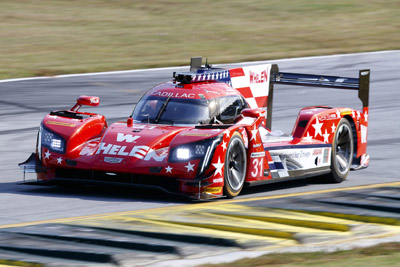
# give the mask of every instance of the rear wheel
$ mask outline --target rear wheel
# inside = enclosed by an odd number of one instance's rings
[[[224,172],[224,193],[228,198],[232,198],[238,195],[241,191],[243,187],[245,179],[247,165],[246,150],[241,135],[237,132],[235,132],[229,142],[227,149],[225,161]]]
[[[347,178],[352,163],[353,155],[353,142],[352,129],[350,124],[348,120],[343,118],[339,123],[336,130],[332,146],[331,173],[327,175],[328,180],[335,183],[339,183],[343,181]]]

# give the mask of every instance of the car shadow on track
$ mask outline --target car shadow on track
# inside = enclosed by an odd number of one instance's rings
[[[239,196],[246,197],[255,197],[261,196],[258,194],[267,193],[265,194],[275,191],[285,190],[297,188],[304,188],[310,185],[330,185],[323,177],[319,176],[318,177],[314,177],[302,179],[293,180],[289,181],[283,181],[261,185],[253,186],[249,187],[245,187]]]
[[[166,193],[162,191],[154,189],[143,189],[128,187],[117,187],[91,186],[75,185],[53,186],[22,185],[14,182],[0,184],[0,193],[4,193],[24,195],[38,195],[43,197],[56,198],[75,198],[94,201],[121,202],[141,201],[146,202],[163,203],[186,204],[217,200],[219,199],[203,200],[199,200],[191,199],[181,196]],[[320,177],[312,178],[302,179],[249,187],[245,187],[238,198],[256,197],[270,195],[271,192],[283,190],[288,190],[305,187],[309,185],[322,184],[328,184]]]
[[[10,182],[12,183],[0,183],[0,194],[4,193],[24,195],[40,195],[41,197],[60,198],[76,198],[96,201],[119,202],[124,201],[128,202],[139,201],[161,203],[172,203],[181,204],[190,203],[191,200],[183,197],[169,194],[158,190],[117,187],[85,186],[46,186],[26,185]]]

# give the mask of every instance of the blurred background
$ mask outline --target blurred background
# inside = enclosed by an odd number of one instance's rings
[[[398,49],[400,41],[400,0],[351,0],[339,1],[293,0],[284,1],[276,0],[204,0],[200,1],[180,0],[149,0],[145,1],[119,0],[18,0],[0,0],[0,79],[19,77],[44,76],[71,73],[93,72],[167,66],[187,65],[189,57],[202,55],[209,57],[212,63],[224,63],[317,55]]]

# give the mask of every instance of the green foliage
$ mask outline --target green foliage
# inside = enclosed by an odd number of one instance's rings
[[[205,0],[201,1],[177,0],[154,0],[142,1],[120,0],[73,0],[69,1],[55,0],[2,0],[0,6],[0,78],[52,75],[66,73],[87,72],[181,65],[188,65],[190,56],[199,56],[208,57],[211,63],[221,63],[341,53],[395,49],[399,49],[400,39],[400,2],[396,0],[375,1],[371,0],[327,1],[308,0],[270,1],[254,0],[247,1],[239,0]]]
[[[315,266],[339,267],[343,266],[362,267],[369,266],[373,267],[378,266],[398,266],[400,258],[400,243],[388,243],[366,248],[359,248],[351,250],[333,252],[331,253],[318,252],[308,253],[295,253],[269,254],[253,259],[244,259],[227,264],[202,265],[202,267],[223,267],[227,266],[232,267],[241,267],[276,266],[282,267]]]

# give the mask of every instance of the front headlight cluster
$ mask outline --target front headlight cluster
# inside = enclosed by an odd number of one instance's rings
[[[171,152],[170,162],[188,161],[189,160],[196,159],[204,157],[206,151],[209,146],[209,142],[202,142],[198,144],[192,144],[182,145],[172,149],[172,154]]]
[[[52,132],[42,125],[39,131],[38,150],[39,151],[41,151],[41,146],[48,148],[49,150],[57,153],[64,154],[65,152],[65,140],[60,136]]]
[[[191,143],[180,145],[175,147],[170,150],[169,157],[168,161],[173,163],[174,162],[185,162],[197,159],[201,159],[200,166],[199,174],[202,174],[204,170],[208,168],[214,152],[218,144],[220,144],[222,140],[223,135],[218,135],[218,136]]]

